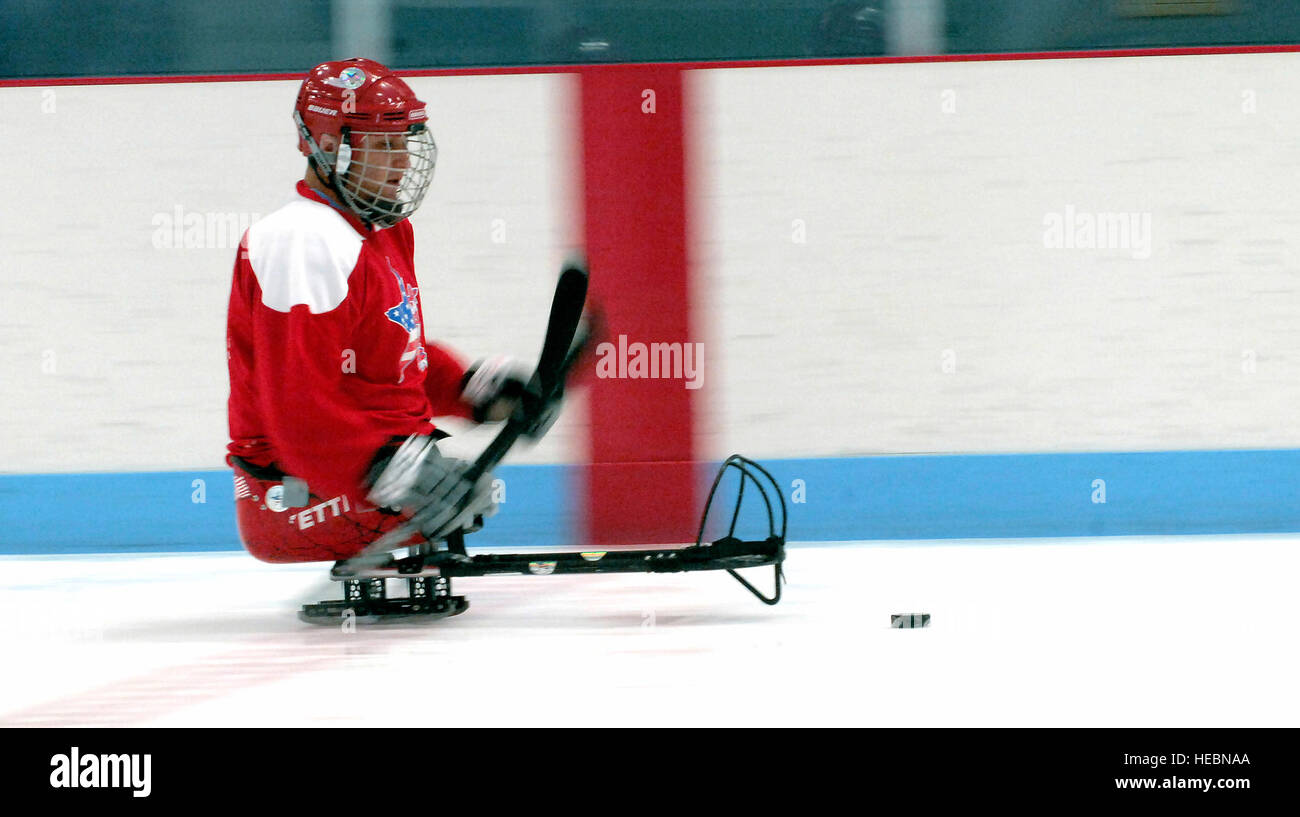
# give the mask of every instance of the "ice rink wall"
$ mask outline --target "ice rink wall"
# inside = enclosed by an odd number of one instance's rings
[[[574,246],[587,247],[610,341],[690,344],[695,377],[588,377],[550,437],[501,468],[507,502],[477,544],[641,543],[692,539],[705,465],[737,450],[770,465],[786,491],[792,540],[906,539],[1299,530],[1300,434],[1291,418],[1300,397],[1300,288],[1296,288],[1300,199],[1292,180],[1300,153],[1300,54],[1267,49],[1254,53],[727,66],[600,66],[564,71],[422,75],[409,80],[429,103],[440,158],[431,194],[414,220],[427,333],[471,357],[498,352],[535,357],[559,260]],[[289,120],[295,79],[93,84],[22,83],[0,88],[0,139],[13,146],[0,205],[1,552],[236,548],[229,471],[224,468],[226,376],[223,333],[231,270],[241,228],[285,202],[302,170]],[[487,439],[482,430],[456,437],[467,453]]]

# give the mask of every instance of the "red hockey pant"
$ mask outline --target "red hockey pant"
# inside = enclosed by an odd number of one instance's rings
[[[280,484],[277,480],[258,479],[235,467],[235,497],[237,526],[241,540],[250,554],[262,561],[277,563],[327,561],[349,558],[404,520],[403,516],[378,509],[366,503],[362,497],[353,495],[322,497],[311,494],[306,507],[275,509],[281,506],[273,500],[268,503],[268,492]]]

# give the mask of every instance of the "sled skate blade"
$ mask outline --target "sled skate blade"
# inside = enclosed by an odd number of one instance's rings
[[[470,606],[463,596],[452,595],[450,579],[417,575],[406,577],[407,596],[390,597],[387,592],[388,579],[378,577],[342,579],[343,598],[304,605],[299,612],[299,619],[307,623],[331,625],[345,625],[352,623],[374,624],[430,621],[463,613]]]
[[[365,625],[376,625],[406,623],[425,623],[461,614],[468,609],[470,603],[462,596],[453,596],[432,602],[428,601],[414,602],[408,599],[391,599],[379,604],[371,603],[362,605],[342,600],[334,600],[304,605],[297,615],[305,623],[328,626],[341,626],[349,622]]]

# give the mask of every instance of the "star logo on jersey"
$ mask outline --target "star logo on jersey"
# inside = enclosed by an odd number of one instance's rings
[[[395,276],[402,298],[401,302],[387,310],[385,314],[387,318],[400,326],[409,333],[417,331],[419,322],[418,287],[407,285],[390,263],[390,270]]]
[[[408,286],[389,262],[390,270],[395,276],[402,299],[400,303],[385,311],[386,317],[406,330],[408,334],[407,343],[399,359],[399,374],[398,383],[404,382],[406,367],[414,360],[419,371],[426,371],[428,363],[422,337],[418,298],[418,287],[412,285]]]

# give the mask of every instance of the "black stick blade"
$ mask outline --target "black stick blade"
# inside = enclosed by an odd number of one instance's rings
[[[543,397],[549,397],[560,384],[565,362],[582,318],[588,286],[588,274],[584,263],[570,260],[563,269],[554,294],[547,331],[536,372]]]

